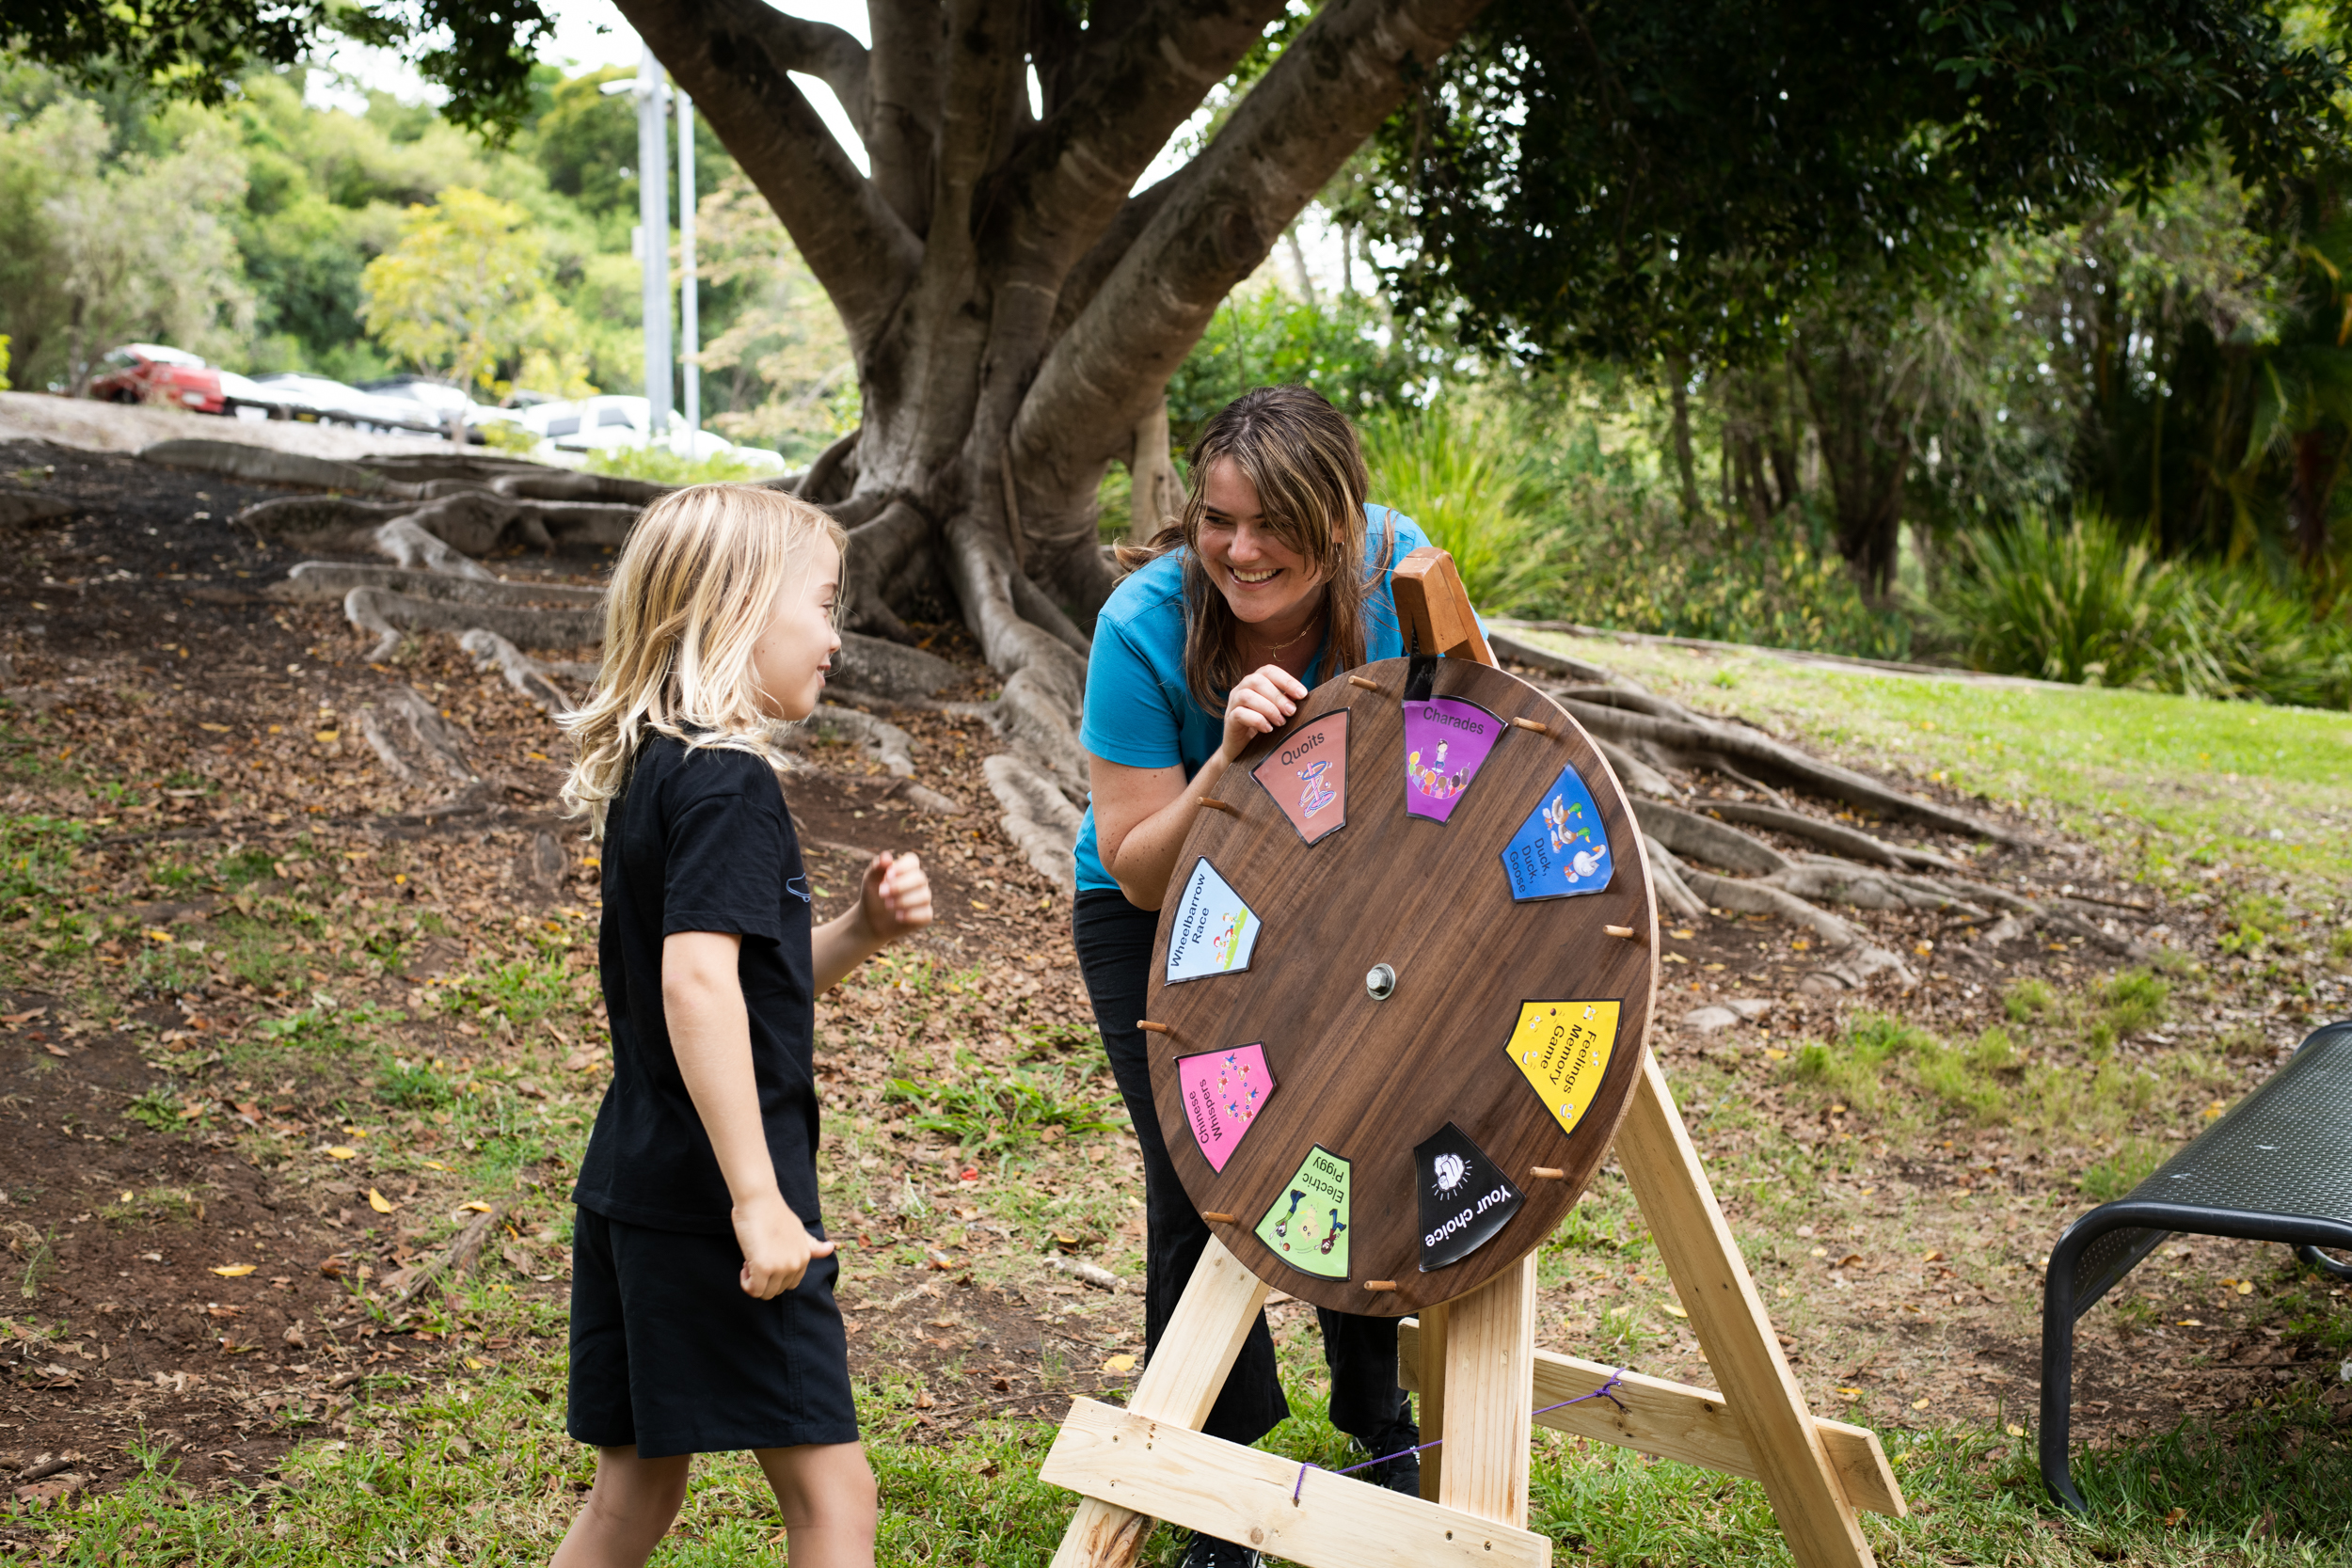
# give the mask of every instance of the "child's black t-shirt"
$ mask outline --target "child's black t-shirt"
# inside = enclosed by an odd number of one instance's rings
[[[573,1201],[612,1220],[672,1231],[729,1234],[732,1202],[713,1149],[679,1072],[666,1025],[661,985],[662,939],[675,932],[730,932],[741,936],[739,964],[763,1126],[782,1196],[804,1225],[820,1223],[815,1164],[818,1108],[814,1089],[811,905],[797,838],[773,768],[758,756],[655,736],[640,749],[624,793],[610,808],[603,859],[599,964],[614,1051],[614,1075],[597,1114]]]

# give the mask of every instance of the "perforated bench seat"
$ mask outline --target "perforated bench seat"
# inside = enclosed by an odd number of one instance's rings
[[[2352,1278],[2352,1268],[2324,1256],[2319,1247],[2352,1248],[2352,1021],[2327,1025],[2308,1037],[2288,1063],[2122,1198],[2092,1210],[2071,1225],[2053,1249],[2045,1277],[2040,1443],[2041,1471],[2055,1500],[2078,1513],[2088,1509],[2071,1480],[2068,1454],[2074,1322],[2169,1235],[2180,1232],[2283,1243],[2305,1261],[2341,1277]]]

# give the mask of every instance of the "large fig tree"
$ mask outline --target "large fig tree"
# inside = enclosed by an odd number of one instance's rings
[[[758,0],[620,0],[623,10],[770,202],[841,315],[859,368],[864,425],[818,463],[802,488],[850,526],[854,624],[888,637],[925,597],[950,598],[1006,685],[1006,710],[1038,762],[1074,784],[1080,763],[1069,728],[1080,704],[1085,630],[1115,579],[1098,544],[1095,495],[1109,463],[1148,461],[1164,436],[1163,389],[1228,291],[1258,266],[1302,209],[1453,43],[1484,0],[1333,0],[1295,31],[1205,147],[1174,175],[1135,188],[1170,138],[1283,19],[1281,0],[872,0],[870,47],[835,26],[796,19]],[[862,174],[793,76],[823,80],[844,104],[870,167]]]

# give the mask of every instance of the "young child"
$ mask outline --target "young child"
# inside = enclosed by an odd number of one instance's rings
[[[825,514],[772,490],[711,483],[671,493],[645,511],[617,562],[607,601],[603,668],[593,699],[564,721],[579,753],[564,799],[604,842],[599,958],[615,1067],[577,1180],[567,1426],[571,1435],[598,1449],[595,1485],[554,1558],[556,1568],[634,1568],[644,1563],[682,1505],[693,1453],[751,1449],[782,1508],[793,1568],[871,1568],[877,1515],[876,1487],[858,1441],[843,1324],[834,1293],[838,1266],[818,1217],[813,1000],[883,944],[931,921],[931,891],[914,856],[875,856],[855,909],[813,930],[810,894],[771,736],[773,721],[804,720],[818,705],[834,651],[844,533]]]

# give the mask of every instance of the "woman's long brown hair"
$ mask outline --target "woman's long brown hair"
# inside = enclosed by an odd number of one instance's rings
[[[1321,672],[1326,677],[1364,662],[1363,608],[1368,589],[1364,569],[1368,471],[1351,422],[1318,393],[1301,385],[1253,388],[1212,417],[1190,446],[1192,484],[1181,516],[1168,520],[1145,545],[1120,546],[1119,563],[1129,570],[1182,548],[1186,629],[1184,667],[1189,694],[1204,711],[1220,712],[1224,694],[1247,673],[1239,644],[1240,624],[1200,563],[1199,538],[1205,514],[1205,477],[1217,461],[1232,460],[1254,487],[1268,532],[1303,558],[1311,575],[1325,584],[1328,614]]]

